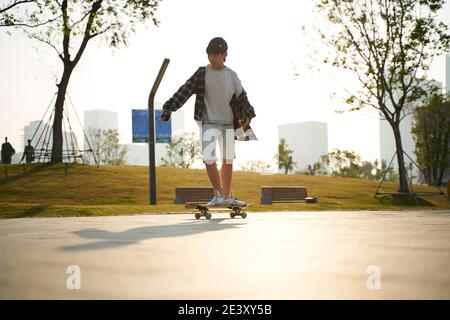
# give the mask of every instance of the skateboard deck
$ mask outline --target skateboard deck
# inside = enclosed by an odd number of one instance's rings
[[[231,209],[230,216],[232,219],[236,216],[242,216],[240,217],[245,218],[247,217],[247,213],[241,210],[244,208],[249,207],[253,205],[253,203],[247,203],[246,205],[238,206],[223,205],[217,206],[207,206],[206,203],[189,203],[184,206],[187,208],[200,210],[194,214],[196,219],[200,219],[201,216],[205,216],[207,219],[211,219],[211,214],[208,210],[218,210]]]

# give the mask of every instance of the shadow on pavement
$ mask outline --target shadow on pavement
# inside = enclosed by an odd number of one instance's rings
[[[75,234],[83,238],[98,240],[97,242],[85,243],[77,245],[63,246],[58,249],[70,252],[76,251],[108,249],[125,246],[134,244],[140,241],[156,238],[175,237],[184,236],[199,233],[237,228],[241,224],[221,224],[221,222],[229,219],[212,219],[201,221],[195,220],[195,221],[177,224],[152,226],[135,228],[120,232],[113,232],[92,228],[85,229],[73,232]]]

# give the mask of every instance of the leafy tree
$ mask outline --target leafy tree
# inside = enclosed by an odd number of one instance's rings
[[[398,173],[395,172],[393,167],[391,166],[388,170],[388,165],[386,160],[382,160],[381,165],[381,174],[385,174],[385,180],[388,181],[398,181],[399,179]],[[382,177],[380,174],[380,180]]]
[[[314,167],[318,169],[319,173],[324,174],[328,174],[333,176],[354,177],[359,177],[359,164],[361,161],[360,156],[351,151],[342,151],[338,149],[334,149],[333,151],[326,154],[327,155],[322,155],[318,163],[316,163]]]
[[[320,160],[312,166],[309,166],[310,174],[327,175],[343,177],[348,177],[368,179],[381,179],[383,173],[387,168],[386,162],[383,160],[380,168],[378,160],[373,162],[367,161],[362,161],[360,155],[359,155],[352,151],[334,149],[333,151],[321,156]],[[389,180],[396,179],[392,167],[386,173],[385,179]]]
[[[64,103],[66,93],[72,73],[83,55],[87,46],[92,40],[102,38],[106,40],[112,48],[127,44],[129,35],[135,31],[135,26],[150,19],[154,25],[158,25],[155,15],[160,0],[36,0],[27,2],[35,7],[31,10],[26,10],[18,3],[23,1],[15,1],[16,5],[3,12],[0,17],[6,26],[19,26],[29,37],[52,47],[64,66],[60,80],[57,85],[58,91],[55,103],[55,110],[53,126],[53,141],[51,162],[62,162],[62,123]],[[29,28],[22,21],[30,21],[35,25],[45,24],[35,28]]]
[[[445,97],[441,95],[434,95],[429,100],[427,104],[415,110],[414,115],[415,119],[412,131],[414,139],[416,143],[415,148],[415,152],[418,164],[425,170],[427,182],[432,185],[441,186],[445,172],[449,170],[450,156],[450,97]]]
[[[104,130],[92,128],[87,128],[86,133],[96,159],[97,159],[97,166],[102,165],[123,165],[125,161],[125,157],[128,150],[127,146],[121,146],[119,143],[119,134],[117,130],[107,129],[109,130]]]
[[[117,130],[113,130],[109,129],[103,131],[103,156],[101,159],[104,164],[109,165],[123,165],[126,154],[128,150],[127,146],[121,146],[119,143],[119,134]]]
[[[278,154],[275,155],[275,157],[278,162],[278,169],[281,169],[280,170],[284,168],[285,172],[285,174],[288,174],[288,172],[293,170],[296,164],[297,163],[293,161],[292,153],[293,155],[293,150],[289,149],[285,139],[281,138],[279,142],[278,149]]]
[[[172,142],[165,147],[167,152],[166,157],[161,158],[163,165],[168,166],[178,167],[185,168],[190,168],[195,161],[200,158],[201,154],[199,144],[199,140],[196,134],[191,133],[182,136],[178,136],[172,137]]]
[[[261,173],[270,168],[270,164],[264,161],[258,160],[253,160],[249,161],[245,162],[247,163],[241,164],[241,171],[248,172],[256,172]]]
[[[317,0],[317,7],[330,29],[321,26],[318,30],[322,40],[333,53],[324,62],[346,70],[355,75],[361,86],[357,93],[350,93],[345,102],[351,106],[350,111],[358,110],[368,106],[377,109],[390,125],[394,134],[398,157],[399,179],[399,192],[410,192],[407,176],[400,129],[400,122],[413,104],[424,97],[431,89],[426,86],[425,75],[433,58],[448,50],[450,42],[447,26],[436,19],[436,12],[442,8],[445,1],[441,0],[325,0]]]
[[[42,7],[49,1],[35,0],[5,0],[0,6],[0,27],[19,27],[36,28],[55,21],[58,17],[51,18],[47,18],[43,15],[43,11]],[[23,12],[26,10],[26,13]]]

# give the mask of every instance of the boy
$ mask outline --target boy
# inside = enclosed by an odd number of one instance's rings
[[[205,67],[200,67],[194,74],[163,106],[163,111],[161,115],[161,120],[166,121],[170,120],[171,113],[182,107],[192,94],[196,94],[196,98],[194,114],[194,119],[199,122],[203,159],[209,179],[214,190],[214,196],[207,206],[228,205],[245,205],[245,203],[234,198],[231,188],[235,140],[245,141],[252,140],[257,140],[249,124],[252,118],[256,116],[253,108],[248,101],[247,96],[236,73],[224,65],[227,55],[228,46],[223,38],[217,37],[210,41],[206,50],[210,64]],[[216,141],[218,142],[222,161],[221,178],[216,165]]]

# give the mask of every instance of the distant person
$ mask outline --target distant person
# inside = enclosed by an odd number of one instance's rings
[[[12,157],[15,153],[15,149],[12,146],[7,140],[9,138],[5,137],[5,143],[2,144],[1,155],[2,156],[1,163],[6,164],[10,164],[11,162]]]
[[[25,146],[22,158],[21,158],[20,162],[22,162],[25,157],[26,163],[30,163],[34,161],[35,156],[34,152],[34,148],[31,145],[31,140],[29,139],[27,140],[28,144],[29,145]]]
[[[245,203],[234,198],[231,188],[233,165],[233,160],[235,156],[235,140],[245,141],[257,139],[249,125],[251,120],[255,115],[254,109],[250,104],[236,72],[224,65],[227,55],[228,46],[223,38],[216,37],[209,42],[206,51],[210,64],[204,67],[200,67],[174,95],[171,99],[164,103],[161,121],[169,121],[171,113],[182,107],[192,95],[196,94],[194,117],[200,127],[200,139],[202,146],[203,159],[209,179],[214,190],[214,196],[207,206],[230,205],[245,205]],[[222,163],[221,178],[216,165],[216,142],[218,140]]]

